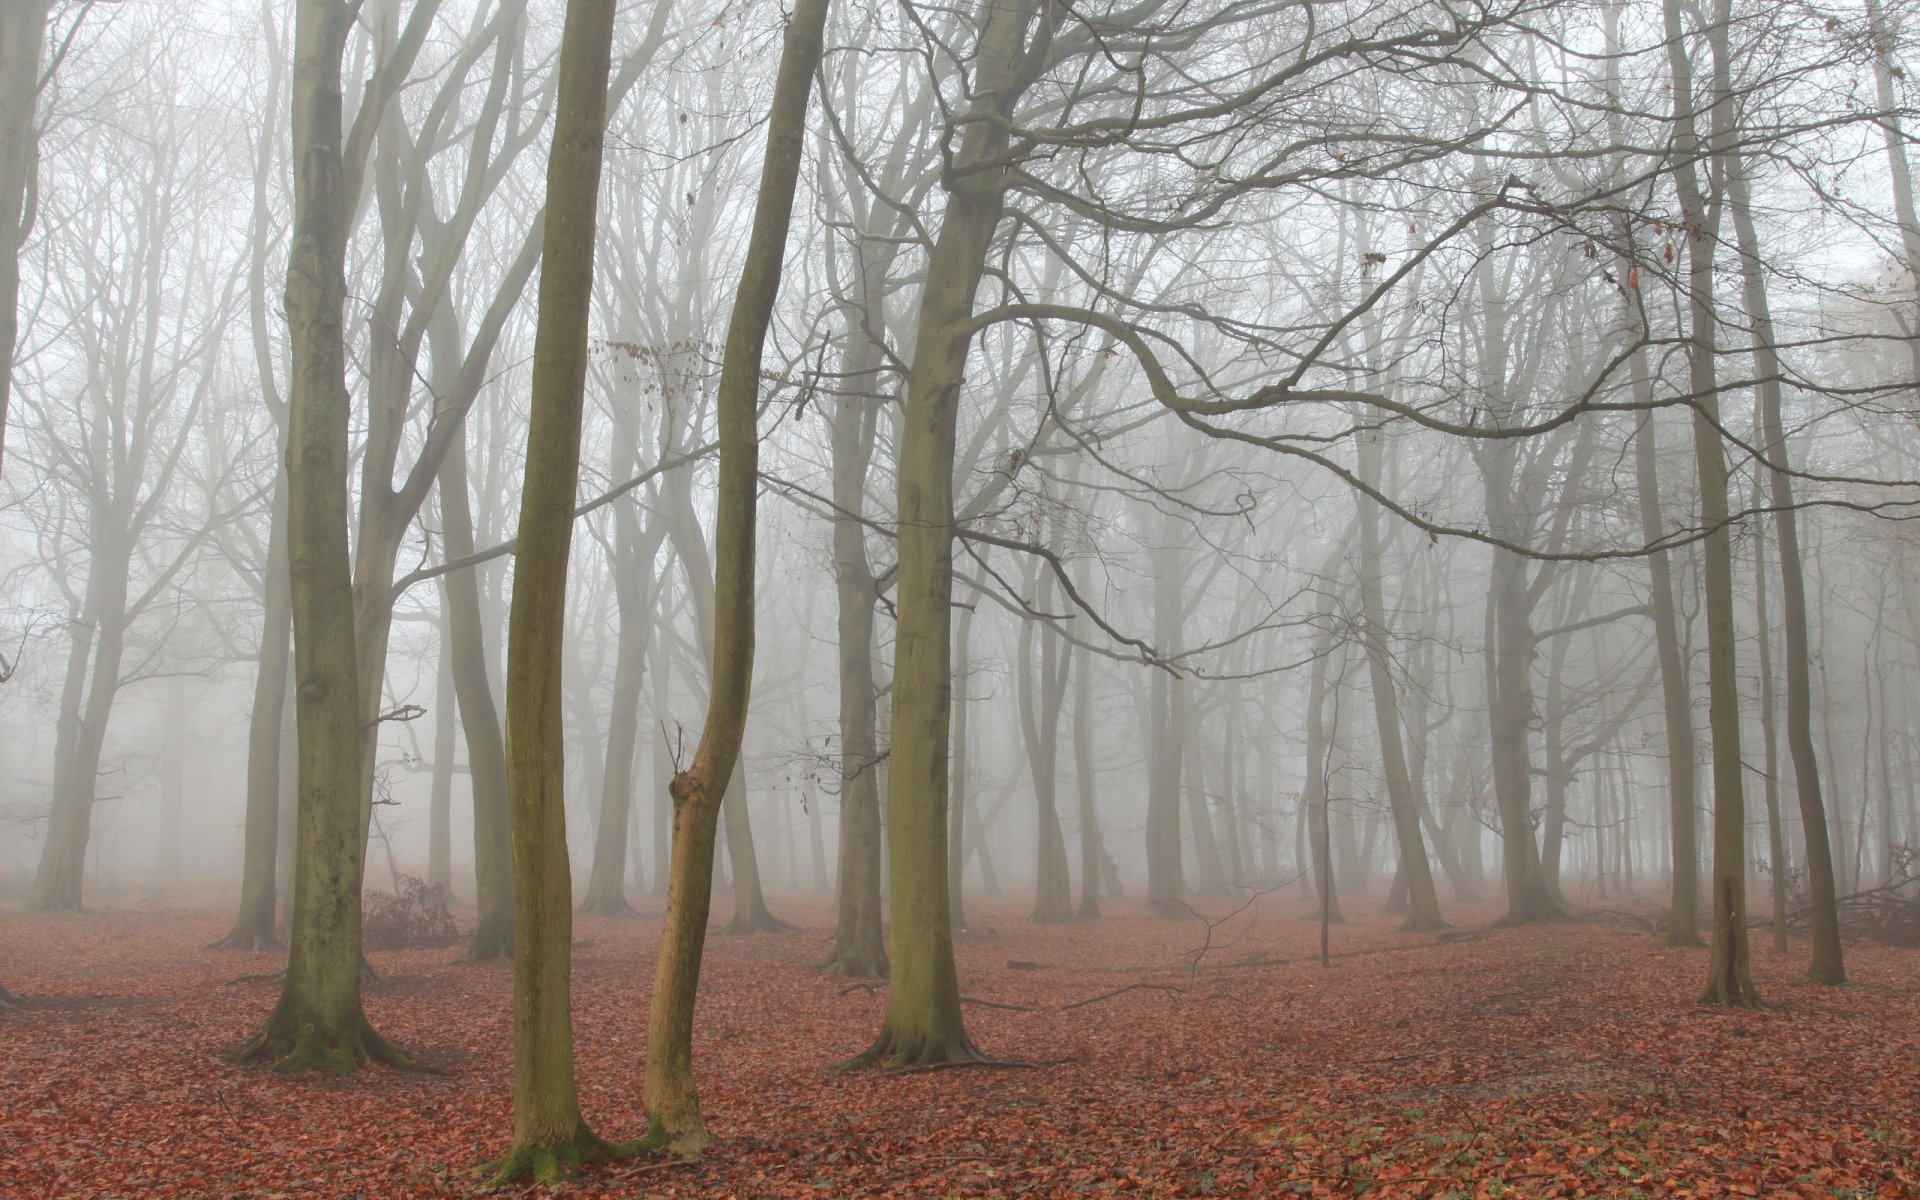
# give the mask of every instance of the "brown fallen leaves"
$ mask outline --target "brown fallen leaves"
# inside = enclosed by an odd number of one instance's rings
[[[641,1160],[595,1169],[563,1192],[578,1196],[1179,1196],[1560,1197],[1920,1196],[1920,952],[1852,947],[1853,988],[1823,990],[1795,982],[1801,963],[1756,948],[1755,977],[1772,1008],[1756,1015],[1694,1007],[1705,952],[1664,948],[1634,921],[1597,919],[1440,944],[1370,914],[1335,930],[1332,969],[1316,962],[1317,929],[1294,896],[1268,896],[1212,930],[1211,945],[1200,921],[1161,921],[1116,902],[1096,924],[1029,926],[1021,904],[968,901],[980,927],[959,943],[965,992],[1030,1011],[968,1005],[971,1033],[991,1053],[1038,1067],[886,1076],[829,1072],[870,1040],[885,998],[814,972],[832,914],[818,899],[787,898],[779,907],[801,930],[710,941],[697,1036],[704,1103],[721,1144],[698,1164]],[[0,1197],[391,1197],[483,1195],[471,1166],[501,1152],[510,1134],[508,965],[453,966],[445,949],[375,954],[384,983],[366,994],[375,1025],[444,1074],[371,1073],[345,1080],[290,1078],[226,1065],[216,1055],[255,1029],[274,999],[272,984],[229,981],[275,967],[274,957],[200,949],[222,931],[224,912],[114,913],[63,920],[0,913],[0,968],[34,1006],[0,1018]],[[639,920],[583,919],[577,925],[575,1003],[583,1108],[604,1137],[638,1136],[644,1025],[658,903]],[[1454,908],[1462,925],[1497,914]],[[1201,905],[1219,918],[1236,904]]]

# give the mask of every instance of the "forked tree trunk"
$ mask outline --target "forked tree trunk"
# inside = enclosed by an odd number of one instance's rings
[[[797,0],[786,28],[770,111],[767,144],[744,266],[728,328],[716,398],[720,461],[716,499],[714,632],[709,711],[691,766],[673,780],[673,850],[670,886],[649,1015],[645,1078],[650,1142],[686,1153],[698,1153],[711,1139],[701,1115],[692,1067],[693,1019],[711,895],[714,838],[724,790],[731,790],[744,733],[754,653],[755,535],[758,480],[757,409],[764,344],[777,295],[803,146],[809,93],[821,55],[828,0]]]
[[[1038,5],[985,5],[975,61],[972,113],[945,179],[948,207],[928,257],[908,377],[898,456],[898,547],[896,648],[887,803],[892,972],[885,1018],[873,1044],[857,1059],[899,1067],[967,1062],[979,1057],[964,1029],[952,942],[946,878],[953,584],[954,486],[959,398],[972,336],[970,317],[990,246],[1004,210],[1003,176],[985,167],[1005,153],[1009,143],[1006,119],[1024,87],[1025,34]]]
[[[298,724],[299,804],[291,947],[281,997],[260,1032],[233,1053],[239,1061],[275,1063],[280,1070],[351,1071],[371,1060],[409,1066],[412,1060],[371,1029],[361,1007],[360,897],[364,848],[358,768],[360,744],[347,516],[349,395],[345,383],[345,247],[351,203],[343,170],[341,61],[354,7],[336,0],[300,0],[296,12],[292,132],[295,205],[285,302],[291,339],[288,463],[288,529]]]
[[[513,1146],[490,1169],[497,1185],[528,1178],[550,1183],[613,1151],[586,1126],[577,1101],[570,1006],[572,891],[565,823],[565,757],[562,679],[568,568],[579,466],[596,219],[615,0],[569,0],[563,29],[556,117],[547,173],[547,209],[532,378],[532,394],[509,629],[506,733],[510,822],[515,879]]]
[[[1697,177],[1696,160],[1702,145],[1696,124],[1692,66],[1685,43],[1680,0],[1665,0],[1663,7],[1668,58],[1673,82],[1675,179],[1688,224],[1685,233],[1689,379],[1701,527],[1709,531],[1703,542],[1705,615],[1708,636],[1709,722],[1712,737],[1713,861],[1710,886],[1713,916],[1709,973],[1701,1002],[1746,1007],[1761,1005],[1749,974],[1745,871],[1746,851],[1737,664],[1737,629],[1734,612],[1731,531],[1728,526],[1727,467],[1720,441],[1720,411],[1716,388],[1717,314],[1714,301],[1713,248],[1717,241],[1719,198],[1706,196]],[[1727,55],[1715,54],[1711,95],[1721,101],[1729,96]],[[1713,23],[1727,20],[1727,0],[1717,0]],[[1726,103],[1714,104],[1716,126],[1725,120]],[[1709,150],[1719,139],[1717,127],[1707,142]]]

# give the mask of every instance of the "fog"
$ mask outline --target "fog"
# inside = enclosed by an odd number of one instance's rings
[[[736,929],[779,929],[799,896],[832,897],[836,971],[950,969],[970,900],[1007,901],[1044,924],[1140,910],[1178,921],[1211,899],[1296,898],[1330,923],[1384,906],[1421,932],[1482,901],[1517,925],[1628,906],[1676,944],[1710,944],[1709,997],[1745,1006],[1748,926],[1839,979],[1839,904],[1865,891],[1911,897],[1920,837],[1920,270],[1906,5],[1454,3],[833,4],[817,63],[775,88],[802,7],[678,0],[617,5],[596,189],[554,193],[565,117],[558,0],[7,3],[0,214],[18,215],[0,499],[0,899],[41,912],[238,908],[237,945],[301,944],[294,875],[339,866],[349,893],[437,885],[484,959],[513,946],[513,871],[557,848],[534,829],[539,755],[562,755],[565,897],[602,916],[669,892],[675,783],[712,790],[716,909]],[[307,95],[295,24],[332,14],[340,88]],[[543,262],[588,247],[585,328],[555,315]],[[584,336],[580,426],[538,427],[565,399],[540,364]],[[322,837],[326,798],[350,786],[363,807],[363,859]],[[744,517],[726,489],[729,428],[757,450]],[[320,741],[325,701],[345,689],[360,742]],[[799,130],[790,219],[779,215],[780,122]],[[565,581],[562,625],[516,594],[536,578]],[[517,674],[557,628],[557,692]],[[893,1066],[966,1057],[952,1046],[879,1044]],[[340,304],[300,255],[326,253],[337,223]],[[573,517],[520,499],[532,481],[574,490]],[[337,368],[317,384],[305,348],[331,328]],[[723,727],[736,694],[747,703],[737,774]],[[754,409],[727,409],[731,369]]]

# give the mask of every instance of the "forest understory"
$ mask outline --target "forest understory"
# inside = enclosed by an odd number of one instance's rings
[[[1693,1005],[1707,951],[1663,946],[1644,918],[1615,910],[1546,926],[1493,929],[1497,906],[1452,904],[1450,934],[1400,934],[1375,897],[1348,897],[1324,968],[1311,907],[1292,892],[1199,904],[1203,919],[1163,920],[1120,902],[1099,922],[1035,926],[1015,903],[969,900],[974,926],[957,947],[971,1036],[989,1054],[1016,1065],[893,1076],[833,1069],[865,1048],[879,1022],[884,995],[814,969],[828,951],[833,910],[822,897],[781,898],[793,932],[710,938],[695,1040],[703,1103],[719,1143],[696,1163],[648,1157],[595,1168],[551,1194],[574,1196],[973,1196],[1129,1193],[1160,1196],[1745,1196],[1908,1197],[1920,1195],[1920,952],[1856,944],[1844,989],[1803,984],[1804,944],[1782,958],[1755,937],[1754,975],[1769,1008],[1758,1013]],[[0,1195],[11,1197],[380,1197],[493,1195],[472,1168],[502,1152],[511,1121],[511,965],[455,966],[451,949],[376,953],[365,1003],[376,1028],[437,1070],[329,1079],[230,1066],[218,1056],[256,1030],[276,997],[279,956],[202,949],[224,932],[224,911],[180,908],[50,919],[0,911],[10,986],[31,1005],[0,1020]],[[580,918],[575,927],[573,997],[582,1108],[607,1137],[639,1137],[645,1016],[662,902],[647,900],[638,919]]]

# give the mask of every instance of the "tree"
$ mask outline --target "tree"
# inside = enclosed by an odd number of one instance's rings
[[[18,331],[19,252],[34,224],[38,149],[35,115],[40,88],[43,45],[50,0],[12,0],[0,9],[0,456],[4,456],[6,428]]]
[[[569,559],[580,456],[596,222],[616,0],[569,0],[562,36],[558,101],[547,173],[547,197],[529,426],[509,635],[506,726],[507,776],[515,882],[516,938],[514,948],[514,1145],[489,1168],[497,1185],[528,1178],[550,1183],[615,1150],[590,1131],[580,1113],[574,1077],[570,996],[572,895],[565,822],[565,771],[561,676]]]
[[[411,1067],[411,1058],[372,1029],[361,1006],[360,894],[364,851],[358,764],[360,740],[347,517],[348,427],[351,406],[345,380],[345,249],[353,183],[343,151],[341,63],[355,7],[340,0],[299,0],[295,20],[292,127],[295,206],[286,296],[292,350],[288,410],[288,533],[298,726],[299,803],[291,946],[281,997],[260,1032],[232,1053],[236,1061],[273,1063],[280,1071],[351,1071],[370,1061]]]
[[[1714,154],[1728,124],[1729,66],[1725,55],[1714,55],[1707,104],[1697,95],[1679,0],[1664,0],[1663,11],[1669,65],[1673,81],[1675,181],[1682,209],[1686,271],[1688,386],[1691,399],[1700,524],[1705,529],[1703,582],[1708,640],[1709,722],[1712,737],[1713,835],[1711,963],[1701,1001],[1747,1008],[1761,1005],[1749,972],[1745,875],[1746,849],[1732,559],[1727,482],[1716,381],[1717,325],[1714,291],[1714,249],[1718,241],[1722,197],[1708,195],[1699,178],[1702,156]],[[1716,0],[1712,23],[1725,24],[1730,12],[1729,0]],[[1703,137],[1698,128],[1698,113],[1708,111],[1714,128]]]
[[[645,1084],[650,1143],[695,1154],[709,1143],[692,1072],[692,1024],[711,893],[714,847],[722,795],[733,785],[744,733],[754,654],[755,531],[758,487],[758,408],[762,358],[777,296],[804,144],[809,93],[822,53],[828,0],[798,0],[786,28],[769,111],[767,142],[746,256],[727,333],[716,400],[721,461],[715,541],[713,648],[708,714],[690,766],[674,776],[671,878],[649,1016]]]

